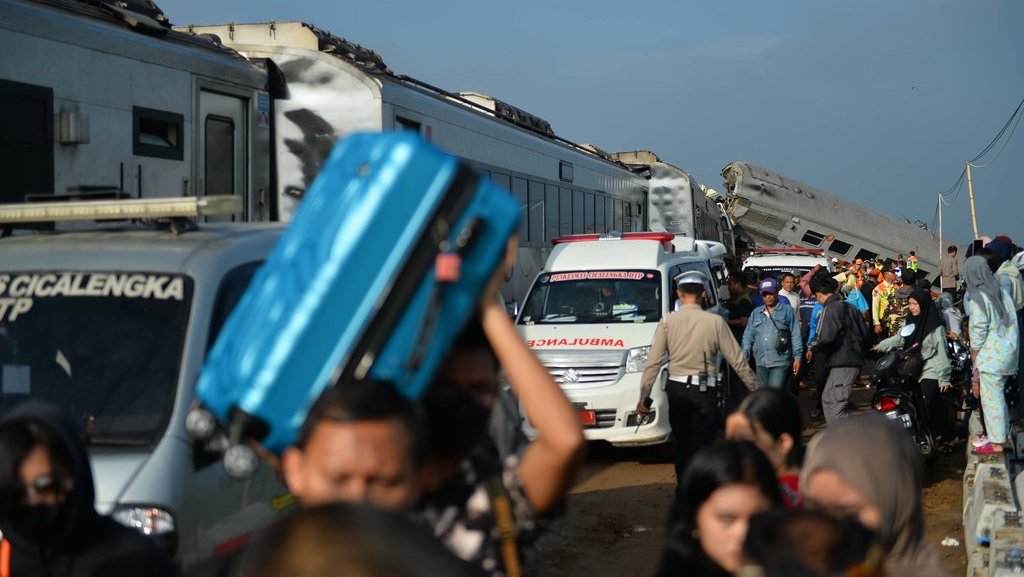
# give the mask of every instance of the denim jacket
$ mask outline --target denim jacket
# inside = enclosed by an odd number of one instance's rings
[[[801,359],[803,352],[803,346],[799,322],[796,312],[786,303],[779,301],[769,319],[764,305],[757,307],[749,317],[747,326],[744,332],[742,346],[743,353],[749,357],[753,353],[757,366],[767,368],[788,365],[792,363],[794,359]],[[776,324],[779,328],[791,330],[791,349],[780,354],[776,348],[778,331]]]

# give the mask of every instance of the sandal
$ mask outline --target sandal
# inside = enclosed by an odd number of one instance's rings
[[[985,443],[983,446],[972,448],[972,453],[978,455],[999,454],[1005,451],[1002,449],[995,449],[995,446],[991,443]]]

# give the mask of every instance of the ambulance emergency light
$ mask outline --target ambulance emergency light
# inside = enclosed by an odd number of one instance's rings
[[[242,205],[240,196],[216,196],[157,199],[138,199],[27,203],[7,205],[0,205],[0,223],[27,223],[88,220],[146,219],[192,218],[202,216],[219,216],[240,213]]]

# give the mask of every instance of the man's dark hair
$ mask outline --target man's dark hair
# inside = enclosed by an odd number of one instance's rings
[[[705,288],[703,284],[699,283],[684,283],[677,285],[679,291],[685,295],[696,296],[700,296],[704,292]]]
[[[780,281],[784,281],[787,277],[792,277],[795,281],[796,279],[796,275],[791,272],[785,272],[780,276]]]
[[[838,288],[838,282],[833,278],[826,276],[816,276],[811,279],[810,284],[811,291],[814,293],[827,294],[834,294]]]
[[[746,285],[747,281],[746,272],[738,270],[734,270],[729,272],[728,278],[729,282],[737,282],[741,284]]]
[[[914,251],[909,251],[909,256],[916,256],[916,252]]]
[[[325,391],[311,408],[301,429],[296,444],[299,448],[304,448],[316,427],[321,421],[329,421],[337,423],[348,423],[395,420],[399,421],[408,432],[415,462],[420,463],[423,455],[421,418],[415,405],[403,395],[391,383],[384,381],[364,380],[339,383]]]
[[[462,351],[470,351],[477,350],[485,352],[494,362],[496,372],[500,367],[500,363],[496,354],[483,328],[481,316],[475,315],[469,319],[464,327],[456,337],[451,347],[451,353]]]
[[[955,254],[958,250],[956,246],[954,245],[950,245],[947,249],[947,253],[951,254]]]
[[[273,524],[242,554],[237,573],[256,577],[321,577],[328,575],[395,577],[429,577],[438,576],[465,577],[478,574],[469,565],[460,561],[429,533],[402,513],[377,509],[363,505],[347,503],[334,503],[312,508],[301,509]]]

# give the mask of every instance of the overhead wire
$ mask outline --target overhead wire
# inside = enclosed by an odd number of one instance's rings
[[[974,163],[990,151],[1000,139],[1007,129],[1024,107],[1024,98],[1018,105],[1018,106],[999,132],[985,148],[985,149],[968,162]]]
[[[1023,98],[1001,129],[985,148],[967,163],[976,168],[982,168],[987,166],[999,158],[1009,141],[1012,137],[1020,121],[1022,115],[1021,112],[1024,108],[1024,100]],[[957,179],[952,185],[940,194],[943,198],[943,202],[946,202],[945,198],[952,194],[953,196],[947,205],[954,203],[958,198],[966,176],[966,164]],[[973,164],[989,153],[1000,141],[1000,139],[1003,143],[996,155],[989,161],[979,165]],[[1007,129],[1011,130],[1005,141],[1001,139],[1006,134]]]
[[[1006,148],[1017,128],[1023,115],[1017,113],[1017,117],[1009,134],[1003,141],[1003,143],[999,150],[993,158],[984,164],[974,164],[975,161],[971,161],[971,166],[974,168],[984,168],[995,162]]]

